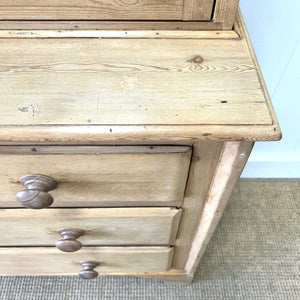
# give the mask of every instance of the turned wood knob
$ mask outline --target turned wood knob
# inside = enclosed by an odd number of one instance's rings
[[[92,279],[97,277],[98,276],[98,272],[97,272],[93,269],[99,265],[99,263],[98,262],[86,261],[84,262],[80,262],[83,268],[83,270],[78,273],[79,276],[84,279]]]
[[[29,208],[36,209],[40,209],[45,208],[49,206],[53,203],[53,199],[51,195],[47,192],[56,188],[57,184],[56,181],[49,177],[42,175],[27,175],[21,178],[20,183],[26,188],[16,194],[17,201],[21,203],[22,206]]]
[[[56,243],[56,247],[60,250],[64,252],[74,252],[79,250],[82,248],[82,244],[78,241],[76,239],[83,235],[84,235],[84,231],[79,229],[61,229],[57,231],[62,237],[62,239]]]

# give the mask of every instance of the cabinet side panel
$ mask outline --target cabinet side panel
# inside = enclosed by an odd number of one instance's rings
[[[225,142],[215,173],[205,202],[200,220],[196,231],[185,267],[185,270],[189,275],[194,273],[207,245],[211,238],[224,211],[229,198],[250,154],[254,143],[244,141],[240,142],[236,141],[237,142]]]
[[[217,142],[207,141],[205,142],[198,142],[194,144],[193,154],[186,191],[185,192],[183,207],[183,211],[176,243],[174,258],[172,267],[178,269],[183,269],[185,265],[197,227],[202,211],[203,207],[217,164],[222,148],[224,142]]]

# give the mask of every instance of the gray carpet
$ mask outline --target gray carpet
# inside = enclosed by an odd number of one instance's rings
[[[285,299],[289,300],[300,299],[299,275],[300,271],[299,256],[299,226],[300,180],[244,180],[239,181],[213,238],[210,243],[198,269],[194,283],[190,285],[166,285],[158,280],[127,277],[102,277],[89,281],[84,281],[74,276],[62,277],[0,277],[0,299],[18,299],[22,300],[31,299],[82,299],[155,299],[159,300],[180,299]]]

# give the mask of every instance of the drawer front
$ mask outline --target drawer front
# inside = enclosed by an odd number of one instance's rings
[[[91,247],[83,249],[79,252],[73,253],[63,253],[54,248],[49,248],[39,247],[33,248],[30,247],[26,248],[0,248],[0,275],[75,275],[82,270],[80,262],[87,261],[92,261],[100,263],[95,269],[99,274],[104,273],[112,273],[117,272],[121,273],[148,272],[160,272],[167,271],[171,266],[171,262],[173,254],[173,248],[165,247]]]
[[[48,209],[39,211],[24,209],[4,209],[0,210],[0,246],[54,246],[62,237],[57,231],[61,229],[79,229],[84,231],[84,234],[77,239],[83,246],[92,245],[169,245],[174,243],[177,231],[181,213],[181,209],[161,208],[94,208],[92,209]]]
[[[29,174],[41,174],[53,178],[57,183],[56,188],[48,193],[53,196],[54,201],[51,207],[79,207],[112,206],[180,206],[183,199],[190,161],[191,153],[190,147],[164,147],[130,146],[112,147],[108,146],[98,147],[76,147],[64,146],[24,147],[9,146],[0,148],[0,182],[1,186],[0,197],[0,207],[18,207],[22,206],[16,200],[16,194],[24,188],[20,183],[20,178]]]
[[[99,0],[95,1],[91,0],[4,0],[0,5],[0,19],[7,20],[99,20],[173,20],[192,19],[194,15],[198,16],[202,19],[209,21],[213,6],[213,0],[127,0],[123,1],[119,0]]]

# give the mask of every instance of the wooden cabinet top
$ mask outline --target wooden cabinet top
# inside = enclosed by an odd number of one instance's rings
[[[51,142],[72,141],[81,143],[92,141],[116,141],[121,137],[126,140],[195,140],[199,139],[248,140],[275,140],[280,138],[281,133],[255,58],[241,21],[239,21],[239,32],[193,32],[175,35],[170,32],[143,32],[143,36],[134,36],[134,32],[129,33],[128,37],[111,38],[100,31],[88,33],[95,38],[85,39],[77,32],[78,37],[57,38],[60,33],[67,37],[68,32],[48,32],[48,38],[39,38],[38,32],[3,31],[0,35],[0,56],[5,57],[0,66],[0,142],[43,141],[47,140]]]

